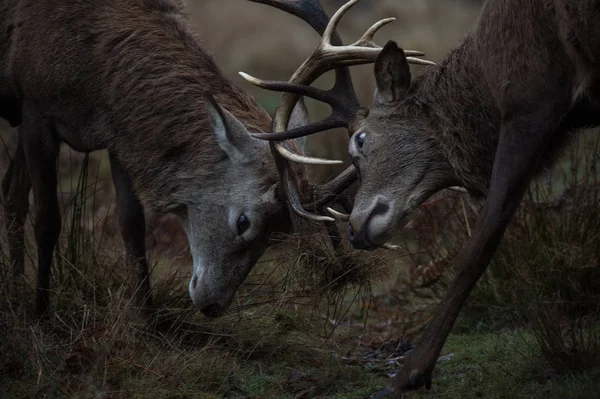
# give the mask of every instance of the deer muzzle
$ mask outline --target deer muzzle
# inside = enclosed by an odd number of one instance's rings
[[[377,248],[382,246],[386,243],[393,232],[393,228],[396,220],[395,216],[394,203],[386,197],[381,195],[364,201],[356,202],[348,223],[347,231],[348,239],[355,248],[368,250]]]

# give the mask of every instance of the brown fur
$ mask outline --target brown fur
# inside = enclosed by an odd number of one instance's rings
[[[10,232],[11,254],[18,274],[23,271],[22,224],[28,208],[27,193],[32,184],[35,198],[36,237],[38,242],[38,312],[47,308],[50,266],[54,244],[60,230],[53,161],[57,154],[57,142],[64,141],[76,150],[87,152],[102,149],[109,149],[128,261],[136,265],[138,276],[144,283],[140,293],[147,297],[149,288],[143,236],[144,228],[142,204],[157,212],[180,211],[205,201],[215,204],[226,204],[230,193],[225,182],[229,161],[215,140],[205,105],[205,92],[212,92],[220,106],[229,111],[251,132],[267,132],[270,127],[270,117],[249,94],[234,85],[225,77],[188,27],[181,2],[174,0],[0,0],[0,116],[19,128],[19,147],[3,183],[6,210],[14,230]],[[279,180],[267,144],[258,143],[251,148],[253,162],[248,173],[248,192],[265,192]],[[264,250],[266,239],[257,236],[260,243],[250,254],[239,254],[244,258],[230,261],[251,265]],[[286,217],[269,218],[260,234],[275,230],[287,230]],[[280,209],[264,205],[259,214],[279,213]],[[215,254],[215,258],[225,262],[224,254]],[[31,183],[25,170],[26,162],[32,178]],[[242,282],[249,269],[239,273]],[[198,192],[202,192],[204,200],[198,200]],[[220,223],[226,224],[223,214]]]
[[[8,67],[11,82],[20,88],[14,96],[40,101],[51,98],[59,100],[44,106],[47,112],[56,115],[57,122],[81,133],[81,139],[70,144],[76,149],[86,151],[106,148],[118,158],[131,173],[138,194],[152,206],[159,204],[165,190],[175,190],[177,184],[186,185],[173,179],[172,168],[184,166],[206,171],[208,179],[212,170],[202,166],[217,163],[221,154],[210,134],[207,118],[203,109],[204,91],[215,92],[217,101],[242,121],[252,131],[268,131],[271,119],[249,94],[234,86],[221,72],[210,56],[203,50],[187,26],[179,3],[168,1],[79,1],[66,3],[59,1],[37,2],[33,1],[19,1],[15,13],[20,25],[13,33],[12,50],[14,57]],[[158,191],[154,182],[158,178],[166,183]],[[107,130],[108,121],[112,128]]]
[[[474,193],[481,194],[487,191],[493,160],[493,149],[497,144],[497,135],[500,119],[498,111],[491,102],[489,87],[478,83],[482,76],[474,51],[472,38],[467,38],[460,47],[454,50],[436,67],[429,70],[412,83],[409,94],[405,102],[396,105],[392,111],[395,118],[406,120],[410,118],[420,121],[423,125],[423,129],[438,146],[462,185],[471,189]]]

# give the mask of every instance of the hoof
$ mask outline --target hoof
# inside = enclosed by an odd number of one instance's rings
[[[407,386],[408,390],[418,390],[421,386],[425,385],[426,389],[430,391],[432,384],[432,380],[431,375],[425,375],[416,369],[413,369],[410,374],[409,378],[409,382]]]

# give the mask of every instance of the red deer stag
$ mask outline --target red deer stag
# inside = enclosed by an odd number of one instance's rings
[[[345,217],[348,222],[348,237],[356,248],[372,249],[383,245],[393,232],[401,227],[406,216],[437,191],[456,185],[463,187],[473,196],[485,198],[485,203],[476,228],[458,260],[462,267],[417,347],[408,357],[402,369],[382,394],[401,397],[401,392],[431,385],[432,374],[439,354],[462,306],[489,263],[532,178],[555,160],[579,128],[600,126],[600,0],[571,1],[563,0],[490,0],[485,3],[479,20],[472,33],[437,66],[430,68],[413,82],[405,53],[392,40],[385,46],[375,62],[376,94],[368,115],[358,116],[352,124],[353,133],[349,146],[349,153],[359,175],[360,184],[351,215]],[[293,135],[260,135],[262,139],[279,140],[297,137]],[[287,88],[296,92],[314,90],[314,88]]]
[[[199,45],[183,15],[182,5],[177,0],[72,1],[0,0],[0,116],[19,128],[17,149],[2,184],[9,237],[9,248],[15,274],[24,273],[24,220],[29,208],[28,191],[33,188],[35,236],[38,247],[38,275],[35,310],[43,315],[48,309],[52,257],[61,228],[57,192],[56,161],[61,141],[81,152],[108,149],[116,192],[118,212],[128,266],[136,271],[138,288],[135,295],[139,304],[150,305],[150,288],[145,246],[143,205],[156,212],[173,212],[180,216],[189,239],[194,266],[189,289],[193,301],[207,316],[219,316],[269,243],[270,232],[290,231],[297,212],[307,216],[300,203],[308,199],[323,206],[334,197],[352,177],[352,173],[318,188],[308,184],[300,167],[284,173],[281,167],[287,161],[278,154],[273,160],[269,146],[248,132],[269,132],[271,119],[249,94],[231,83]],[[329,20],[317,1],[271,1],[276,6],[298,16],[322,34]],[[357,104],[346,64],[325,59],[317,61],[321,71],[337,68],[338,86],[347,104]],[[352,46],[353,55],[375,61],[371,41]],[[293,131],[305,125],[305,112],[301,102],[288,126]],[[327,163],[331,161],[292,156],[293,160],[308,163]],[[313,220],[332,221],[328,216],[310,216]],[[328,32],[333,43],[340,44],[337,34]]]

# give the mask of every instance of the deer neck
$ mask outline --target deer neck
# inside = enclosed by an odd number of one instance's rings
[[[445,59],[425,73],[416,81],[413,90],[413,101],[419,104],[428,121],[428,129],[433,138],[437,141],[454,173],[463,186],[475,194],[483,195],[487,192],[500,128],[500,115],[484,76],[474,40],[469,36],[460,46],[451,51]]]
[[[241,121],[250,132],[265,132],[269,130],[271,120],[269,116],[248,93],[232,84],[222,73],[213,60],[200,46],[184,24],[178,19],[167,19],[159,23],[173,26],[150,27],[151,35],[144,35],[143,31],[132,31],[126,26],[115,32],[112,40],[106,40],[103,50],[111,54],[103,66],[106,102],[112,115],[113,136],[107,141],[110,153],[118,159],[130,176],[138,196],[153,209],[160,211],[167,201],[172,201],[173,197],[184,195],[186,187],[210,185],[212,179],[218,179],[219,168],[224,156],[213,135],[204,106],[204,92],[211,91],[218,102]],[[268,146],[265,145],[265,174],[276,176],[275,165],[269,165]]]

